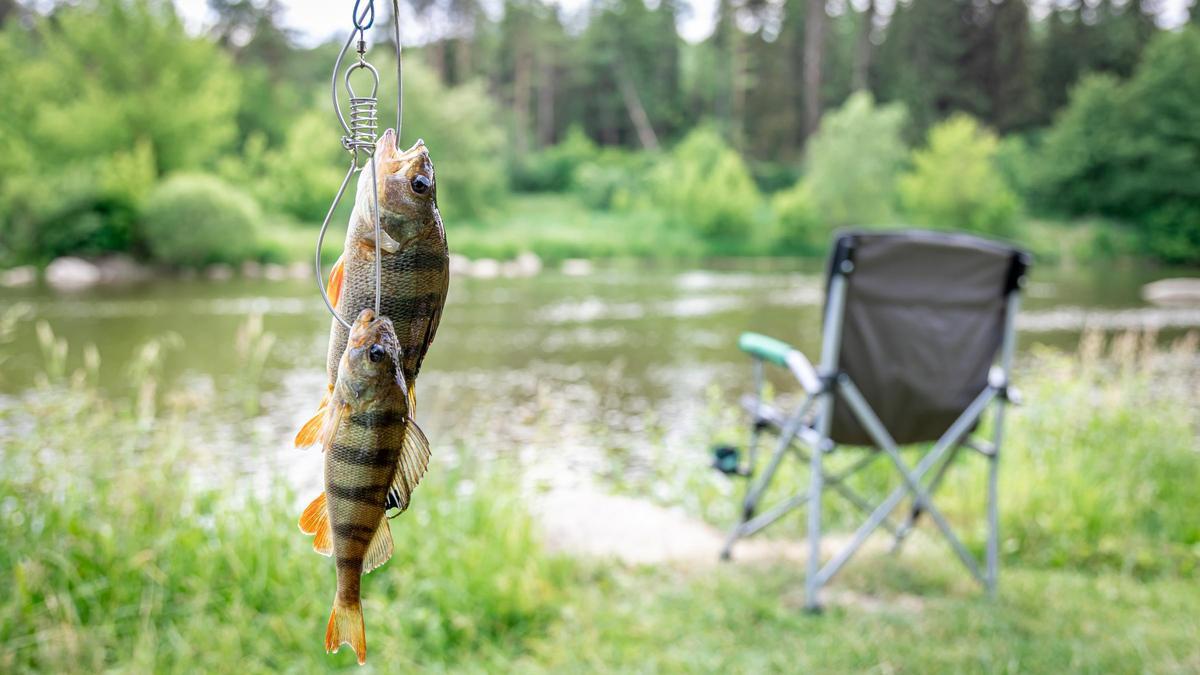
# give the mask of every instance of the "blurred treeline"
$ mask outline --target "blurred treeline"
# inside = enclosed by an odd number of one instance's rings
[[[443,213],[467,251],[517,218],[527,224],[509,235],[536,252],[549,231],[560,241],[595,220],[610,229],[596,254],[802,254],[820,252],[834,227],[900,224],[965,229],[1021,240],[1054,258],[1065,241],[1083,241],[1088,254],[1139,254],[1175,263],[1200,263],[1200,28],[1159,29],[1153,0],[1084,0],[1028,4],[1023,0],[911,0],[904,2],[797,0],[719,0],[713,34],[696,44],[681,39],[676,28],[694,8],[682,0],[593,0],[577,13],[537,0],[504,0],[498,7],[465,0],[410,0],[401,15],[419,21],[421,43],[406,46],[405,141],[422,136],[435,154]],[[0,263],[43,262],[59,254],[122,251],[172,264],[298,257],[311,244],[294,227],[319,223],[346,166],[327,96],[329,69],[341,41],[305,48],[283,26],[277,0],[208,0],[213,20],[202,35],[188,34],[169,2],[140,0],[23,3],[0,0]],[[551,217],[527,193],[564,193],[578,211],[630,223],[627,238],[611,219]],[[381,0],[371,59],[389,73],[389,3]],[[383,77],[381,118],[390,119],[394,83]]]

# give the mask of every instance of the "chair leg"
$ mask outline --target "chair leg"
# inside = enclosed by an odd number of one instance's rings
[[[823,479],[822,467],[823,451],[817,447],[811,454],[810,461],[811,472],[810,481],[808,523],[809,555],[807,563],[806,586],[806,610],[813,613],[820,612],[818,575],[821,567],[821,519]]]
[[[998,482],[999,460],[1006,402],[1002,399],[997,401],[994,422],[992,451],[988,458],[988,489],[987,500],[988,536],[986,548],[986,585],[989,595],[995,597],[997,591],[998,571],[998,530],[999,526],[998,503]]]
[[[916,522],[922,512],[921,504],[914,502],[908,517],[898,530],[894,534],[894,540],[891,550],[892,554],[898,554],[904,542],[915,527]],[[955,460],[962,446],[960,443],[952,450],[950,454],[938,468],[930,482],[928,489],[928,493],[931,498],[938,488],[949,467]]]

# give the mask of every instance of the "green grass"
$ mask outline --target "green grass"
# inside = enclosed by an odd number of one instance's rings
[[[697,257],[704,252],[703,242],[694,233],[668,227],[659,213],[652,211],[597,211],[589,209],[574,194],[517,194],[510,199],[502,212],[479,222],[446,223],[451,250],[471,258],[511,259],[523,251],[531,251],[551,262],[572,258],[609,258],[614,257],[681,258]]]
[[[1122,338],[1106,348],[1085,341],[1081,356],[1040,355],[1023,383],[1030,402],[1013,423],[1005,480],[1005,561],[998,600],[987,599],[943,548],[919,536],[900,558],[869,551],[846,568],[827,595],[831,607],[819,618],[802,613],[802,571],[797,563],[624,567],[548,554],[505,466],[437,462],[420,488],[411,511],[393,522],[397,555],[364,581],[370,671],[519,672],[1140,672],[1195,672],[1200,666],[1200,584],[1196,584],[1196,424],[1194,380],[1164,373],[1170,358],[1194,359],[1195,345],[1160,355],[1143,339]],[[209,413],[204,403],[167,392],[160,406],[103,398],[80,378],[58,374],[44,387],[0,410],[0,579],[0,672],[309,672],[326,668],[356,669],[352,654],[324,655],[323,632],[333,591],[334,569],[294,527],[301,497],[279,487],[254,495],[224,491],[220,464],[208,456],[192,421]],[[966,519],[954,499],[978,501],[977,484],[967,471],[948,487],[950,517]],[[210,483],[195,480],[195,465],[211,465]],[[246,428],[247,452],[272,452],[256,445]]]
[[[1110,338],[1094,333],[1085,336],[1076,355],[1041,349],[1024,360],[1013,379],[1026,401],[1009,411],[1001,462],[1001,507],[1002,557],[1006,563],[1063,569],[1118,571],[1145,577],[1160,575],[1200,576],[1200,510],[1190,496],[1200,482],[1200,394],[1197,388],[1196,334],[1182,339],[1170,350],[1157,347],[1155,334],[1130,333]],[[655,470],[621,486],[629,494],[656,494],[663,503],[680,507],[722,528],[737,520],[744,483],[709,470],[701,458],[665,454],[651,463]],[[964,531],[966,544],[978,554],[984,549],[985,462],[970,452],[949,470],[936,500],[953,523]],[[723,390],[713,388],[707,427],[694,444],[725,443],[746,447],[745,417]],[[898,485],[894,468],[881,458],[848,483],[876,503]],[[764,502],[764,508],[808,483],[807,467],[791,458],[783,463]],[[863,518],[846,500],[832,494],[824,502],[824,518],[833,528],[853,529]],[[805,519],[793,516],[773,526],[768,536],[798,537],[805,533]],[[857,450],[831,454],[828,463],[836,468],[860,460]],[[774,448],[774,436],[766,436],[758,468]],[[919,448],[904,451],[911,464],[919,455]],[[978,435],[990,438],[987,420]]]

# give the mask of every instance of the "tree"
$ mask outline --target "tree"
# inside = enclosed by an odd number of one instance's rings
[[[1005,183],[994,162],[999,140],[995,134],[983,128],[970,116],[958,114],[930,129],[927,146],[912,153],[912,169],[899,178],[898,187],[901,203],[907,216],[916,224],[947,229],[964,229],[996,236],[1011,237],[1016,233],[1014,227],[1019,205],[1017,197]]]
[[[822,90],[821,85],[824,42],[826,27],[825,4],[824,0],[807,0],[807,9],[805,20],[804,72],[805,114],[806,135],[815,132],[820,122]]]
[[[818,130],[809,140],[806,150],[806,163],[804,181],[811,203],[826,222],[835,226],[880,224],[891,218],[895,193],[895,179],[907,152],[901,137],[906,118],[903,106],[896,104],[876,106],[868,92],[856,92],[841,107],[824,117]]]

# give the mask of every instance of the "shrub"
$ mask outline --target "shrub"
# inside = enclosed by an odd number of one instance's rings
[[[860,92],[853,95],[837,110],[831,112],[823,118],[819,129],[808,142],[805,178],[815,207],[824,221],[835,227],[878,223],[888,220],[892,214],[895,191],[895,179],[907,152],[901,136],[906,117],[905,109],[899,104],[876,106],[869,94]]]
[[[154,259],[171,265],[194,266],[217,262],[234,263],[250,257],[255,253],[259,215],[258,207],[248,196],[217,178],[201,175],[179,175],[168,180],[158,187],[150,197],[142,218],[140,233],[142,242]]]
[[[620,210],[628,208],[642,197],[656,160],[656,155],[643,152],[633,152],[615,147],[603,148],[591,161],[578,166],[575,174],[574,191],[588,207],[600,210]]]
[[[511,175],[512,186],[515,190],[529,192],[561,192],[571,188],[575,181],[577,169],[597,156],[597,147],[579,127],[572,127],[560,143],[540,151],[516,158],[513,164]]]
[[[790,189],[777,193],[772,201],[776,225],[776,230],[774,239],[780,253],[810,255],[821,254],[827,247],[832,229],[822,220],[814,202],[808,183],[800,180]]]
[[[1200,28],[1190,27],[1174,33],[1163,32],[1153,39],[1131,80],[1123,84],[1106,75],[1088,78],[1072,92],[1070,103],[1047,134],[1038,163],[1039,204],[1045,208],[1072,214],[1097,213],[1138,224],[1145,251],[1168,262],[1192,263],[1200,261],[1200,153],[1200,78],[1196,77],[1195,63],[1200,62]]]
[[[1018,209],[1018,200],[993,163],[999,142],[994,134],[978,125],[974,119],[965,115],[955,115],[931,129],[927,148],[913,152],[912,170],[899,178],[899,190],[902,204],[909,218],[918,224],[942,228],[963,229],[998,236],[1013,236]]]
[[[711,242],[722,242],[742,246],[755,235],[756,215],[762,200],[746,165],[739,154],[728,146],[718,133],[711,128],[703,127],[691,132],[654,170],[652,202],[664,210],[669,222],[678,227],[692,229]]]

